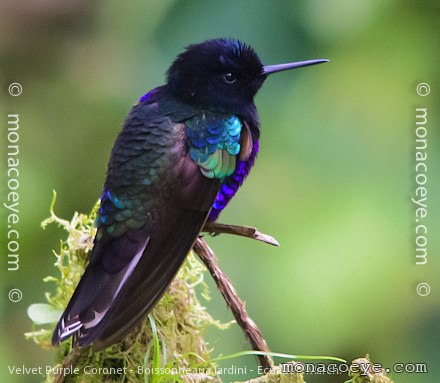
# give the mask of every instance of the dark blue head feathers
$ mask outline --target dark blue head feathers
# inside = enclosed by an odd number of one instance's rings
[[[239,111],[253,103],[253,98],[262,84],[265,78],[262,74],[263,66],[258,56],[251,47],[235,39],[215,39],[188,46],[186,51],[179,55],[168,71],[168,89],[176,97],[188,103],[202,107],[210,108],[214,106],[221,111],[232,113]]]

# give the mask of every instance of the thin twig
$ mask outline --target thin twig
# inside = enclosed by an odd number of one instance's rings
[[[245,308],[245,303],[239,298],[237,293],[230,280],[223,271],[219,268],[217,259],[214,253],[203,239],[199,237],[196,242],[193,248],[209,270],[217,286],[231,310],[237,322],[242,329],[246,337],[254,350],[261,351],[270,352],[268,346],[255,322],[249,316]],[[260,364],[267,372],[273,365],[273,361],[271,357],[264,355],[258,355]]]
[[[274,238],[266,234],[260,232],[255,228],[253,227],[224,224],[213,222],[207,222],[201,231],[215,235],[223,233],[237,235],[242,236],[261,241],[274,246],[279,246],[278,241]]]

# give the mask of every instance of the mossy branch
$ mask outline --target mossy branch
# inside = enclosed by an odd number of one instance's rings
[[[267,374],[243,383],[304,383],[302,373],[285,373],[280,366],[273,367],[272,356],[293,359],[298,359],[293,355],[275,354],[270,352],[265,341],[256,325],[247,314],[245,307],[228,278],[219,268],[215,255],[203,239],[198,238],[193,249],[207,266],[219,289],[254,350],[216,358],[211,357],[212,351],[204,337],[206,329],[213,326],[223,330],[229,326],[213,319],[197,296],[209,300],[209,292],[204,280],[205,268],[191,251],[178,274],[158,304],[134,332],[123,340],[101,352],[94,352],[89,348],[72,348],[71,340],[66,341],[56,348],[56,364],[45,378],[45,383],[95,383],[99,382],[152,383],[174,382],[185,383],[221,382],[217,367],[218,361],[245,355],[257,355],[263,368],[270,369]],[[69,300],[86,266],[96,230],[94,226],[98,203],[88,215],[75,213],[70,221],[59,218],[54,212],[55,192],[49,218],[42,223],[43,227],[55,223],[68,232],[67,240],[61,241],[59,252],[55,253],[57,275],[43,279],[55,285],[55,292],[46,293],[46,303],[34,304],[27,312],[34,323],[34,330],[24,335],[29,339],[33,339],[42,349],[50,349],[52,332],[55,324]],[[258,232],[255,228],[218,224],[206,224],[204,231],[216,234],[225,233],[248,237],[274,245],[279,245],[274,238]],[[373,373],[366,376],[351,375],[351,383],[391,383],[384,373]],[[305,359],[343,361],[333,357],[301,357]],[[86,367],[92,367],[101,373],[86,373]]]

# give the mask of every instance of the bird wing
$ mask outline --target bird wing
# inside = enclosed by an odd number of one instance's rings
[[[231,116],[196,115],[181,123],[161,114],[159,104],[146,99],[133,107],[113,148],[97,222],[98,230],[88,266],[54,332],[52,343],[56,344],[74,334],[79,345],[86,346],[93,343],[94,349],[99,350],[123,338],[132,328],[158,301],[174,277],[197,237],[208,215],[219,189],[221,180],[234,172],[236,164],[236,157],[240,152],[240,137],[241,125]]]

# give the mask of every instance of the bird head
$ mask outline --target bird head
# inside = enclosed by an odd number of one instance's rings
[[[317,64],[329,60],[316,60],[268,66],[264,66],[255,51],[249,46],[235,39],[214,39],[198,44],[191,45],[181,54],[177,58],[168,70],[168,89],[176,97],[186,102],[199,107],[213,109],[221,111],[236,113],[253,103],[253,98],[269,74],[302,66]]]

